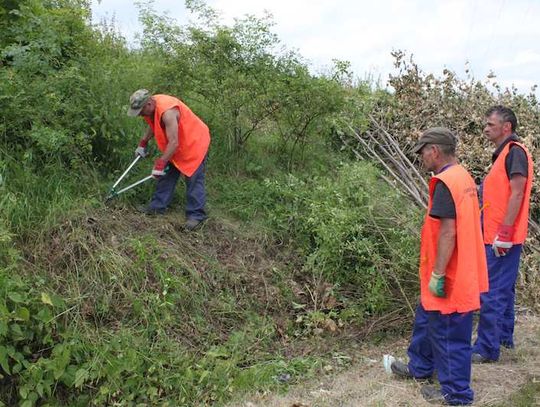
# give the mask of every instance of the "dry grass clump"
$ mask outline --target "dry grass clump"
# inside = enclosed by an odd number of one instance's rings
[[[39,241],[30,242],[22,249],[28,272],[38,276],[45,276],[55,292],[63,296],[71,306],[69,312],[72,323],[79,321],[93,322],[98,326],[112,327],[123,324],[145,324],[150,317],[145,310],[174,306],[178,309],[180,325],[170,334],[190,346],[197,346],[204,337],[204,333],[223,339],[245,317],[243,310],[259,311],[262,315],[279,315],[289,311],[289,304],[282,303],[283,297],[278,286],[282,284],[283,261],[264,235],[251,235],[231,224],[210,220],[197,233],[187,233],[182,229],[183,215],[175,210],[161,217],[142,216],[130,209],[122,208],[118,210],[98,210],[75,219],[66,220]],[[205,317],[207,326],[194,317]],[[226,309],[234,302],[236,309]]]

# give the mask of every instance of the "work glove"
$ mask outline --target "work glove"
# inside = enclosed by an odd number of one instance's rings
[[[156,178],[158,178],[162,176],[166,173],[165,169],[167,165],[167,162],[161,158],[157,158],[155,162],[151,174]]]
[[[513,243],[514,227],[511,225],[500,225],[497,231],[492,247],[494,253],[496,257],[500,257],[505,256],[512,247]]]
[[[145,138],[141,139],[138,146],[135,151],[135,156],[141,156],[141,158],[145,158],[148,155],[146,147],[147,147],[148,142]]]
[[[445,295],[444,289],[445,281],[445,275],[438,274],[436,271],[433,271],[428,286],[431,293],[437,297],[444,297]]]

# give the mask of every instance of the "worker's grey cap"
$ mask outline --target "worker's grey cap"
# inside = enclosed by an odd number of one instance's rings
[[[127,113],[128,116],[138,116],[140,112],[148,100],[151,96],[150,92],[145,89],[139,89],[133,93],[130,97],[130,106]]]
[[[425,145],[430,144],[445,145],[449,145],[456,146],[457,140],[455,136],[449,129],[441,127],[433,127],[435,128],[430,128],[424,131],[414,147],[413,148],[412,152],[418,154],[422,149]]]

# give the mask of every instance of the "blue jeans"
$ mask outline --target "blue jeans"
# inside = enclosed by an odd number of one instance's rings
[[[206,200],[205,183],[205,175],[206,157],[191,177],[185,177],[186,187],[186,204],[185,213],[187,219],[203,220],[207,217],[205,209]],[[179,170],[174,165],[170,164],[169,169],[165,175],[158,178],[155,192],[149,205],[149,208],[159,211],[164,210],[169,206],[173,198],[176,185],[181,174]]]
[[[478,326],[478,336],[472,351],[492,360],[498,360],[501,344],[507,347],[513,347],[515,287],[519,267],[522,245],[514,245],[504,257],[496,257],[490,244],[485,246],[489,279],[489,292],[481,294],[481,301],[480,318]]]
[[[408,353],[410,359],[408,365],[410,373],[416,378],[426,378],[432,376],[435,369],[441,386],[441,391],[447,403],[451,405],[466,405],[471,404],[474,398],[474,391],[470,388],[471,374],[471,363],[472,351],[471,342],[473,319],[473,312],[462,313],[442,314],[437,311],[427,311],[419,304],[416,311],[413,333]]]

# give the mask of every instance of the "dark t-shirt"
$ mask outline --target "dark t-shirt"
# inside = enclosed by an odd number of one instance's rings
[[[510,147],[510,151],[506,157],[505,164],[505,168],[509,180],[513,175],[521,175],[528,178],[528,162],[527,157],[525,151],[521,147],[514,144]],[[504,147],[511,141],[519,141],[518,137],[514,134],[513,134],[505,140],[495,151],[493,154],[492,159],[493,163],[495,161]]]
[[[455,204],[449,189],[443,182],[439,180],[436,184],[433,194],[432,205],[429,215],[435,218],[447,218],[456,219],[456,213]]]
[[[509,179],[514,175],[521,175],[527,178],[528,174],[528,163],[526,154],[524,150],[520,147],[514,144],[510,149],[505,162],[506,172]]]

